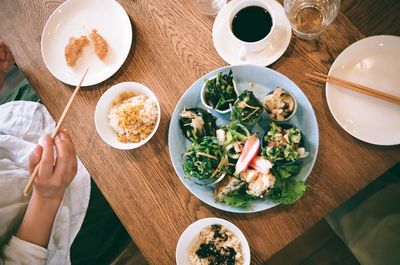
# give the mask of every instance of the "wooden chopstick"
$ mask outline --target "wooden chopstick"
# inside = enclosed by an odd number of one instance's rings
[[[342,87],[350,90],[358,92],[377,98],[388,101],[389,102],[397,104],[400,104],[400,98],[393,95],[376,90],[359,84],[342,79],[334,76],[331,76],[316,72],[311,72],[313,73],[306,73],[305,75],[315,80],[319,81],[328,82]]]
[[[69,110],[76,95],[79,91],[82,83],[89,69],[86,69],[86,70],[80,81],[78,85],[75,89],[68,102],[58,122],[56,127],[51,136],[52,139],[54,139],[58,132]],[[39,162],[34,169],[34,170],[29,179],[24,189],[24,196],[27,196],[31,188],[39,169]]]

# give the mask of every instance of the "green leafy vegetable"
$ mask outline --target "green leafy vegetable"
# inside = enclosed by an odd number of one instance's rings
[[[301,168],[297,165],[293,164],[289,165],[278,166],[276,169],[277,174],[283,179],[286,179],[293,175],[295,175],[299,173],[300,169]]]
[[[239,158],[242,149],[246,140],[251,134],[249,130],[243,125],[237,122],[231,122],[231,123],[219,129],[224,131],[224,138],[222,142],[220,139],[220,143],[222,143],[222,145],[229,158],[236,160]],[[217,131],[217,135],[218,137],[218,133]]]
[[[237,94],[234,88],[233,77],[232,69],[227,73],[229,74],[224,74],[220,71],[215,78],[211,79],[205,81],[205,86],[204,95],[206,103],[214,109],[223,111],[229,109],[231,104],[233,105],[237,98]]]
[[[239,95],[238,99],[235,103],[232,112],[232,120],[235,120],[248,127],[253,127],[258,121],[260,119],[263,112],[263,108],[262,104],[258,98],[254,96],[253,91],[245,90]]]
[[[296,164],[292,164],[290,165],[285,165],[277,166],[273,168],[273,172],[276,178],[274,185],[269,194],[268,197],[275,203],[291,204],[293,203],[302,197],[308,185],[302,180],[297,180],[293,177],[300,171],[300,166]]]
[[[266,145],[263,150],[262,153],[264,157],[272,162],[278,161],[283,162],[292,162],[297,160],[300,156],[299,147],[300,149],[301,135],[301,130],[293,126],[289,128],[284,128],[279,126],[272,122],[269,130],[265,134],[263,138],[263,145]]]
[[[233,171],[233,170],[229,168],[227,161],[228,161],[221,147],[218,143],[218,139],[215,137],[205,136],[198,142],[193,143],[188,150],[183,156],[185,160],[183,163],[183,168],[185,173],[185,177],[188,178],[193,177],[201,180],[217,178],[221,176],[221,174],[227,173]]]
[[[251,205],[251,201],[255,198],[249,195],[241,189],[239,190],[234,192],[224,197],[223,202],[224,203],[230,206],[235,207],[242,208],[246,208],[250,206]]]

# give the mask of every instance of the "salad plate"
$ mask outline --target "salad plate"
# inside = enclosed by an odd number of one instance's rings
[[[257,98],[264,102],[267,95],[277,87],[283,87],[288,91],[296,98],[297,108],[295,115],[291,118],[290,123],[295,126],[301,129],[304,142],[304,147],[310,154],[302,160],[300,170],[296,177],[297,180],[305,180],[309,175],[314,165],[318,151],[319,139],[318,126],[315,114],[311,105],[307,98],[298,86],[285,76],[278,72],[271,69],[253,65],[238,65],[224,67],[214,70],[200,78],[191,86],[187,90],[178,102],[172,115],[169,130],[168,140],[170,156],[175,170],[178,176],[187,189],[198,198],[205,203],[213,207],[229,212],[246,213],[262,211],[270,208],[278,204],[268,199],[254,200],[249,207],[243,208],[235,207],[225,204],[217,203],[213,197],[214,188],[210,186],[202,186],[195,183],[192,180],[185,178],[185,173],[182,165],[184,161],[183,155],[191,143],[185,138],[180,129],[179,122],[179,116],[182,111],[188,108],[195,107],[205,108],[201,101],[200,96],[201,90],[205,81],[213,77],[219,72],[232,70],[236,86],[239,92],[246,90],[252,91]],[[213,110],[211,112],[217,119],[217,126],[229,124],[230,114],[222,114]],[[261,136],[264,131],[258,123],[252,131]]]
[[[338,124],[347,132],[356,138],[368,143],[379,145],[395,145],[400,144],[400,105],[388,102],[366,95],[345,89],[333,84],[326,83],[326,96],[328,105],[331,112]],[[354,43],[345,49],[336,59],[332,65],[329,74],[349,81],[373,88],[392,95],[400,97],[400,89],[399,91],[400,77],[398,70],[400,67],[400,37],[396,36],[383,36],[368,37]]]

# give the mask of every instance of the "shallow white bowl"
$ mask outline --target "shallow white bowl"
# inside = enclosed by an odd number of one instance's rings
[[[158,128],[160,122],[161,112],[159,102],[154,93],[150,89],[143,85],[139,83],[133,82],[124,82],[115,85],[108,89],[101,97],[98,102],[96,106],[95,115],[95,123],[96,129],[102,140],[114,148],[126,150],[133,149],[137,148],[143,145],[150,140],[155,133]],[[108,115],[113,102],[122,92],[134,92],[139,95],[140,94],[145,95],[154,100],[156,103],[158,111],[158,116],[155,127],[149,136],[144,140],[138,143],[123,143],[118,141],[116,132],[113,130],[109,124],[109,120]]]
[[[294,102],[294,108],[291,114],[282,121],[276,120],[278,119],[273,119],[268,113],[266,106],[265,108],[265,104],[266,98],[262,103],[264,107],[265,112],[266,110],[266,115],[268,118],[276,123],[287,122],[294,116],[297,110],[297,101],[295,97],[291,92],[287,90],[282,88],[283,91],[288,94],[293,98]],[[276,89],[276,87],[274,90],[269,93],[268,94],[267,96],[273,93]]]
[[[237,236],[241,243],[242,252],[244,259],[244,265],[249,265],[251,258],[249,245],[244,235],[239,228],[230,222],[226,220],[218,218],[205,218],[197,221],[188,226],[181,236],[177,244],[176,251],[176,259],[177,265],[186,265],[190,264],[189,255],[192,245],[196,242],[201,231],[206,227],[215,224],[219,224],[226,227],[230,231]]]

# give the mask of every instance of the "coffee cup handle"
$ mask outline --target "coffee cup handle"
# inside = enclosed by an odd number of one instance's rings
[[[246,60],[247,52],[247,47],[243,46],[242,45],[239,51],[239,57],[241,61],[245,61]]]

